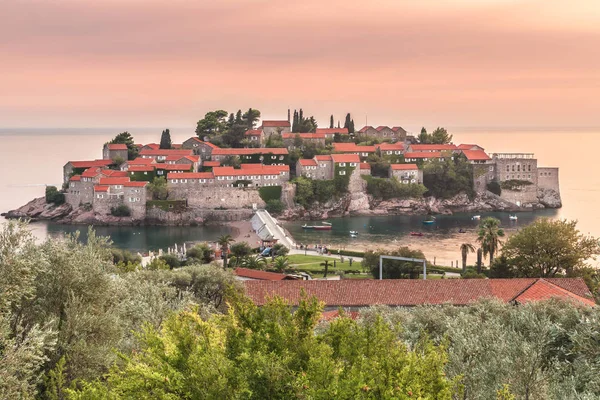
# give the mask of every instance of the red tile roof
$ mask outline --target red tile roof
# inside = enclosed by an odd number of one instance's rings
[[[128,177],[108,177],[106,178],[100,178],[99,183],[101,185],[122,185],[130,181]]]
[[[128,165],[146,165],[151,164],[155,162],[155,160],[151,158],[143,158],[139,157],[127,162]]]
[[[373,127],[371,126],[366,126],[362,128],[357,132],[362,133],[366,132],[369,129],[373,129]]]
[[[593,307],[595,303],[590,297],[589,299],[575,294],[552,283],[544,279],[539,279],[532,285],[522,293],[514,300],[519,303],[524,303],[532,301],[546,300],[552,298],[558,298],[569,299],[577,301],[581,301]]]
[[[313,159],[299,159],[298,162],[303,166],[317,166],[317,162]]]
[[[257,280],[273,281],[292,280],[297,279],[284,274],[264,271],[250,269],[244,268],[236,268],[234,271],[234,275],[242,277]]]
[[[316,155],[315,158],[318,161],[332,161],[331,155]]]
[[[256,305],[264,305],[268,297],[277,296],[283,297],[292,305],[297,305],[301,297],[301,292],[303,288],[308,296],[315,296],[329,307],[362,307],[380,304],[394,306],[412,306],[430,304],[444,304],[465,305],[487,297],[495,297],[504,302],[518,301],[519,296],[524,301],[547,298],[556,296],[579,301],[584,304],[593,305],[592,296],[581,278],[561,278],[548,281],[557,287],[555,280],[574,281],[563,285],[570,285],[576,288],[575,292],[562,288],[570,294],[553,290],[553,296],[546,296],[541,289],[533,285],[540,279],[530,278],[521,278],[517,279],[459,279],[437,280],[352,280],[324,281],[320,280],[271,282],[267,281],[245,281],[246,293]]]
[[[243,134],[246,136],[260,136],[263,134],[262,130],[258,129],[251,129],[253,130],[248,130]]]
[[[202,165],[206,167],[212,167],[221,166],[220,161],[204,161]]]
[[[404,149],[404,143],[399,142],[397,143],[382,143],[374,146],[377,147],[382,151],[399,151],[397,150],[403,151]]]
[[[283,139],[294,139],[298,134],[302,140],[310,140],[325,139],[325,133],[283,133],[282,136]]]
[[[404,131],[405,133],[405,131],[402,127],[398,126],[395,126],[391,128],[394,132]]]
[[[105,170],[101,170],[101,174],[108,177],[126,177],[127,175],[127,171],[113,170],[103,169]]]
[[[370,170],[371,168],[370,164],[366,163],[361,163],[360,165],[360,169],[361,169],[368,170],[366,169]]]
[[[160,145],[156,143],[148,143],[150,144],[146,144],[141,147],[149,147],[154,150],[158,150],[160,149]]]
[[[81,176],[79,175],[75,175],[73,176],[68,180],[73,181],[81,181]]]
[[[391,129],[387,126],[379,126],[375,129],[378,131],[382,131],[384,129]]]
[[[95,177],[99,175],[102,169],[97,167],[93,167],[86,169],[81,175],[82,177],[91,178]]]
[[[389,166],[393,169],[391,170],[418,170],[418,166],[415,164],[392,164]]]
[[[145,149],[138,152],[142,156],[146,155],[149,156],[166,156],[166,157],[175,155],[182,156],[193,155],[193,151],[190,149],[176,149],[178,150],[170,149]]]
[[[426,151],[440,151],[457,150],[457,146],[453,144],[413,144],[409,146],[413,152]]]
[[[189,171],[192,167],[192,165],[188,164],[171,164],[159,163],[154,165],[154,166],[157,170],[176,171]]]
[[[153,172],[154,170],[154,165],[145,165],[147,166],[141,165],[131,165],[133,166],[128,166],[128,171],[131,172]]]
[[[212,172],[185,172],[183,173],[168,173],[167,175],[167,179],[214,179],[214,176]]]
[[[144,181],[130,181],[132,182],[127,182],[122,185],[125,187],[144,187],[150,182]]]
[[[491,160],[491,159],[484,151],[480,150],[462,150],[462,153],[465,155],[468,160],[473,161],[484,161]]]
[[[271,120],[263,120],[262,123],[262,127],[290,127],[291,125],[289,121],[285,120],[281,121]]]
[[[354,143],[333,143],[333,152],[345,152],[343,153],[351,152],[360,152],[375,153],[375,146],[358,146]]]
[[[477,147],[483,149],[481,146],[474,144],[461,144],[456,147],[460,150],[470,150],[474,148],[472,147]]]
[[[107,192],[109,188],[108,186],[101,186],[98,185],[94,186],[94,191],[97,192]]]
[[[259,175],[278,175],[282,172],[289,172],[289,166],[266,165],[254,164],[253,163],[254,167],[251,167],[252,163],[247,167],[239,169],[235,169],[232,167],[213,167],[213,174],[216,176],[236,176]]]
[[[219,148],[215,148],[212,152],[213,155],[250,155],[259,154],[268,155],[269,153],[275,155],[285,155],[289,154],[287,148],[224,148],[226,149]]]
[[[316,128],[316,132],[314,133],[318,133],[329,134],[329,135],[339,133],[337,134],[346,135],[349,133],[347,128]]]
[[[110,150],[126,150],[128,149],[126,144],[107,144],[107,148]]]
[[[443,157],[441,152],[406,152],[404,155],[405,159],[411,159],[428,158],[426,159],[433,158],[439,158]]]
[[[191,138],[187,140],[193,140],[201,144],[207,145],[208,146],[214,149],[219,148],[219,147],[209,142],[202,141],[202,140],[197,137],[191,137]]]
[[[73,168],[81,168],[100,167],[104,167],[109,165],[113,163],[113,161],[111,160],[93,160],[89,161],[69,161]]]
[[[360,163],[360,158],[358,155],[354,154],[333,154],[331,156],[334,163]]]

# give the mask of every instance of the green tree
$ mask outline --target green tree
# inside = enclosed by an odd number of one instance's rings
[[[283,272],[287,269],[289,268],[289,261],[287,257],[283,256],[276,257],[272,264],[273,268],[279,272]]]
[[[135,144],[133,136],[129,132],[125,131],[125,132],[120,133],[113,138],[108,144],[126,144],[128,151],[128,160],[132,160],[136,158],[139,152],[138,148]]]
[[[482,263],[483,257],[483,252],[482,248],[478,248],[476,253],[477,255],[477,263],[476,261],[477,274],[481,274],[482,273],[482,269],[483,261]]]
[[[276,199],[272,199],[267,201],[265,209],[270,213],[274,215],[278,215],[282,213],[283,212],[285,208],[285,204],[280,200]]]
[[[227,268],[228,264],[228,256],[230,243],[234,242],[234,240],[232,236],[228,234],[220,236],[217,240],[217,244],[218,243],[222,252],[223,258],[223,264],[224,268]]]
[[[436,144],[447,144],[451,143],[452,139],[452,135],[449,135],[446,129],[444,128],[438,127],[432,132],[431,137],[431,143]]]
[[[418,259],[425,259],[425,254],[420,250],[414,249],[404,246],[392,251],[388,251],[380,249],[373,251],[366,251],[362,263],[363,268],[369,270],[375,279],[379,279],[379,260],[381,255],[386,255]],[[422,271],[422,264],[406,261],[384,259],[383,266],[383,279],[418,279]]]
[[[586,261],[600,253],[599,239],[583,235],[576,227],[577,221],[553,220],[542,218],[521,229],[507,240],[502,250],[502,254],[506,257],[508,265],[517,277],[553,277],[557,275],[575,275],[578,270],[587,266]]]
[[[162,131],[160,142],[160,149],[171,149],[172,145],[170,133],[170,129],[166,129]]]
[[[276,243],[272,248],[272,254],[277,257],[278,256],[284,256],[288,254],[289,253],[289,249],[287,247],[280,243]]]
[[[159,257],[159,259],[165,262],[169,267],[169,269],[173,269],[178,268],[181,266],[181,262],[178,256],[174,254],[163,254],[163,255]]]
[[[147,186],[147,188],[151,194],[152,199],[159,200],[165,200],[168,196],[167,182],[165,176],[161,177],[155,177]]]
[[[247,112],[243,114],[242,118],[245,123],[247,129],[254,129],[256,126],[257,122],[260,118],[261,117],[261,113],[259,110],[255,109],[249,108]]]
[[[330,117],[330,123],[329,128],[334,128],[334,118],[332,114]]]
[[[64,204],[65,200],[65,196],[64,193],[59,192],[55,186],[46,186],[45,193],[45,197],[46,203],[50,204],[59,205]]]
[[[230,246],[231,254],[231,255],[236,257],[238,258],[242,258],[248,256],[252,253],[252,249],[248,243],[244,241],[245,242],[239,242],[235,243]]]
[[[477,241],[481,244],[481,248],[483,252],[483,257],[489,256],[490,267],[492,265],[495,255],[499,249],[501,242],[500,238],[505,236],[504,230],[500,226],[500,220],[492,217],[486,217],[479,224]]]
[[[168,270],[172,269],[165,259],[161,256],[162,257],[157,257],[152,259],[146,266],[145,268],[150,271]]]
[[[196,133],[200,139],[204,140],[204,136],[210,138],[216,135],[222,134],[226,131],[227,125],[226,117],[228,117],[228,113],[223,110],[217,110],[206,113],[204,118],[198,121],[196,131]]]
[[[242,259],[241,266],[245,268],[259,270],[264,270],[266,267],[267,262],[265,258],[260,255],[250,255],[248,256],[247,256]]]
[[[428,144],[432,143],[432,140],[431,135],[428,134],[426,128],[424,127],[422,127],[420,133],[417,138],[418,142],[422,144]]]
[[[186,256],[188,265],[197,263],[202,264],[209,264],[212,260],[212,251],[209,246],[205,243],[200,243],[187,250]]]
[[[296,191],[295,202],[301,205],[306,208],[312,203],[314,194],[313,189],[312,181],[308,178],[302,177],[298,177],[295,181],[296,187]]]
[[[474,246],[469,243],[462,243],[460,247],[461,254],[462,258],[462,269],[464,273],[466,271],[467,263],[467,257],[469,252],[475,252],[475,250]]]
[[[461,193],[466,193],[472,199],[475,194],[473,187],[473,174],[472,165],[467,162],[460,157],[456,157],[452,160],[452,153],[444,153],[444,160],[437,159],[426,162],[423,166],[423,182],[428,191],[428,195],[431,196],[444,199],[453,197]]]

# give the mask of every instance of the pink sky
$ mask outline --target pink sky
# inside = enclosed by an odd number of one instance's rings
[[[315,116],[322,126],[328,124],[330,114],[341,120],[347,111],[352,113],[358,127],[364,124],[366,114],[370,125],[403,125],[409,130],[439,126],[600,126],[600,1],[591,0],[384,0],[366,2],[311,0],[292,2],[281,0],[221,0],[217,1],[151,0],[107,0],[95,2],[76,0],[21,0],[1,2],[0,8],[0,127],[190,127],[209,110],[221,108],[230,111],[251,107],[261,109],[264,118],[286,118],[287,108],[303,108],[306,114]]]

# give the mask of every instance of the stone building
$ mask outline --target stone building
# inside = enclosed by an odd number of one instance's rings
[[[298,137],[302,140],[303,144],[308,144],[312,143],[316,145],[325,145],[326,135],[323,133],[283,133],[282,137],[284,145],[289,149],[295,149],[295,142]]]
[[[365,126],[358,131],[357,134],[361,136],[366,136],[377,137],[379,136],[379,132],[374,128],[371,126]]]
[[[197,137],[191,137],[182,143],[182,149],[188,149],[192,150],[194,155],[200,155],[201,160],[205,160],[210,159],[213,149],[217,148],[219,147],[209,142],[202,141]]]
[[[109,177],[116,178],[123,178],[127,176],[127,172],[114,170],[104,169],[97,167],[87,168],[81,175],[75,175],[70,178],[68,185],[65,191],[65,201],[75,208],[87,203],[91,204],[93,200],[93,187],[99,182],[101,178],[105,178]]]
[[[145,218],[146,214],[146,195],[148,182],[142,181],[131,182],[128,178],[100,178],[99,183],[94,186],[94,199],[92,204],[94,212],[107,215],[111,214],[111,210],[119,206],[124,205],[128,207],[131,213],[131,218],[137,220],[141,220]]]
[[[105,143],[103,149],[103,159],[108,160],[121,160],[126,161],[128,158],[128,149],[126,144],[113,144]]]
[[[382,139],[392,139],[392,140],[396,139],[396,133],[392,129],[387,126],[378,126],[376,129],[378,133],[378,137]]]
[[[260,129],[263,131],[264,137],[268,138],[271,134],[282,134],[291,132],[291,125],[289,120],[283,120],[279,121],[275,120],[263,120]]]
[[[254,144],[258,147],[263,147],[264,141],[265,141],[265,137],[264,133],[262,129],[253,129],[246,131],[244,134],[245,138],[249,140],[251,142],[250,143]]]
[[[406,184],[411,183],[423,183],[423,171],[415,164],[391,164],[389,170],[388,178],[395,178],[402,183]]]
[[[404,154],[405,147],[403,142],[398,142],[394,143],[382,143],[375,146],[378,151],[380,156],[387,156],[400,155]]]
[[[79,161],[68,161],[63,167],[63,182],[69,182],[69,178],[74,175],[77,175],[82,173],[89,168],[95,167],[106,168],[114,162],[110,159],[101,159],[103,160]]]
[[[273,165],[241,164],[241,168],[237,169],[230,167],[213,167],[212,172],[190,173],[168,173],[167,178],[169,191],[173,190],[178,193],[179,198],[187,198],[184,194],[186,188],[235,187],[247,187],[280,186],[289,181],[290,177],[288,165]]]
[[[316,128],[315,133],[320,134],[324,134],[326,139],[334,139],[336,134],[342,137],[350,135],[347,128]]]
[[[421,162],[437,159],[443,161],[447,159],[454,159],[454,156],[452,152],[441,152],[405,152],[404,155],[405,161],[410,163]]]
[[[399,126],[394,126],[396,127],[392,127],[391,130],[394,131],[396,136],[395,137],[397,141],[401,141],[402,142],[406,141],[407,137],[407,131],[401,127]]]
[[[220,148],[215,148],[212,152],[212,160],[221,162],[229,157],[236,157],[243,163],[274,164],[287,164],[289,153],[286,148],[228,148],[224,149]]]
[[[139,153],[139,157],[143,158],[154,159],[158,162],[166,162],[167,158],[175,156],[180,157],[189,156],[193,155],[193,150],[189,149],[142,149]]]
[[[351,154],[355,154],[359,156],[363,161],[371,154],[375,154],[376,150],[375,146],[358,146],[354,143],[333,143],[333,152],[336,153]]]

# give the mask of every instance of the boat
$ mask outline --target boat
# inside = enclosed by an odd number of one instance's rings
[[[352,235],[358,235],[358,231],[350,231],[348,232]]]
[[[410,235],[413,236],[418,236],[420,237],[425,235],[421,232],[410,232]]]
[[[322,222],[323,225],[326,225],[331,226],[332,224],[333,223],[326,222]]]
[[[472,218],[472,220],[480,220],[481,216],[479,215],[474,215]]]
[[[333,226],[329,225],[308,225],[304,224],[302,227],[303,229],[312,230],[331,230]]]
[[[459,229],[458,233],[466,233],[466,230],[465,230],[461,228],[462,229]]]
[[[358,237],[358,234],[354,233],[350,233],[350,237],[354,238]]]
[[[509,219],[514,221],[518,220],[518,217],[515,215],[509,215]]]
[[[432,220],[425,220],[421,222],[426,225],[430,225],[434,223],[436,221]]]

